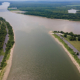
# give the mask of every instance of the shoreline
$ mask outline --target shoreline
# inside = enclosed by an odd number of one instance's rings
[[[75,65],[79,72],[80,74],[80,66],[74,58],[70,53],[64,46],[58,39],[53,36],[55,35],[52,35],[52,31],[49,32],[49,33],[55,40],[57,42],[61,45],[68,55],[73,63]]]
[[[13,13],[21,14],[26,15],[39,17],[50,19],[61,20],[71,21],[74,22],[72,21],[76,22],[74,21],[79,22],[80,22],[80,20],[73,20],[67,19],[63,19],[51,18],[40,16],[27,14],[21,13],[16,12],[16,10],[13,11],[7,10]],[[19,11],[20,11],[20,10],[19,9]]]
[[[15,11],[10,11],[10,12],[19,14],[23,14],[27,11],[22,11],[18,10],[20,11],[13,10]]]
[[[15,42],[14,44],[10,51],[10,56],[8,60],[7,61],[7,66],[5,68],[4,73],[2,79],[3,80],[7,80],[9,74],[12,64],[13,51],[15,46]],[[15,40],[15,34],[14,36],[14,42]],[[14,29],[13,32],[14,34]]]

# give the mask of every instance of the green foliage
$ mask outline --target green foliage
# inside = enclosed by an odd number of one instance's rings
[[[0,55],[5,55],[4,51],[2,50],[4,49],[0,50]]]
[[[6,61],[2,61],[1,64],[1,69],[5,67],[7,65]]]
[[[72,41],[76,41],[76,37],[70,36],[69,40]]]
[[[78,41],[80,41],[80,35],[78,38]]]
[[[80,5],[80,3],[78,2],[74,3],[76,2],[46,2],[48,1],[44,2],[45,1],[39,2],[32,2],[25,1],[21,2],[10,2],[10,4],[9,8],[16,7],[18,8],[16,9],[23,11],[28,11],[24,14],[29,15],[41,16],[49,18],[63,19],[76,20],[80,20],[80,12],[78,12],[75,14],[68,13],[68,10],[72,8],[75,9],[80,10],[80,6],[76,6],[79,5]],[[67,6],[69,5],[77,5],[75,6]]]
[[[77,54],[78,55],[79,55],[78,51]]]
[[[63,34],[65,32],[61,31],[59,32]]]
[[[67,38],[67,34],[63,34],[65,35],[63,36]]]
[[[6,60],[8,60],[10,56],[10,55],[11,54],[7,54]],[[10,51],[8,52],[10,53]]]
[[[69,35],[74,36],[73,32],[70,32]]]
[[[2,54],[3,46],[6,34],[7,34],[6,27],[4,22],[5,20],[4,19],[0,17],[0,56]]]
[[[57,31],[52,31],[55,33],[57,33]]]
[[[69,36],[69,40],[72,41],[76,41],[78,36],[78,41],[80,41],[80,34],[74,34],[73,32],[69,32],[57,31],[52,31],[55,33],[60,33],[64,34],[64,37],[67,38],[67,34]]]
[[[9,23],[4,20],[5,25],[3,24],[1,25],[5,28],[2,30],[3,32],[5,30],[5,32],[4,32],[1,34],[4,35],[4,33],[5,33],[6,36],[6,31],[6,27],[3,26],[6,26],[7,26],[8,30],[9,38],[8,43],[6,45],[6,51],[2,62],[1,63],[1,69],[2,69],[7,65],[6,60],[9,58],[10,54],[10,50],[12,47],[14,43],[14,36],[12,27]],[[5,36],[4,37],[5,40]],[[3,18],[2,19],[3,21]],[[0,38],[0,40],[1,40],[1,39]],[[4,40],[3,41],[4,43]],[[1,45],[0,44],[0,46],[1,46]],[[3,45],[2,44],[2,46],[3,46]],[[1,48],[2,50],[2,47]]]

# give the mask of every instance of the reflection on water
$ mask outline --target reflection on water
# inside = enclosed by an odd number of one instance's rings
[[[51,30],[58,30],[69,31],[73,31],[75,33],[80,33],[80,22],[71,21],[65,20],[55,19],[51,19],[40,17],[33,16],[27,15],[18,14],[10,12],[6,10],[6,12],[0,12],[0,16],[4,17],[13,27],[15,33],[15,37],[16,43],[13,55],[13,58],[11,70],[7,80],[80,80],[80,73],[79,75],[78,71],[66,53],[63,49],[48,33]]]
[[[69,12],[67,13],[75,13],[79,10],[71,9],[67,11]]]

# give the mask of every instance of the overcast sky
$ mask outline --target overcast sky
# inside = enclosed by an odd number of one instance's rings
[[[80,0],[0,0],[1,1],[80,1]]]

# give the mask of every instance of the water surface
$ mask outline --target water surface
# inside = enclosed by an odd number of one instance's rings
[[[69,12],[67,13],[74,13],[74,14],[79,10],[71,9],[67,11]]]
[[[75,33],[79,34],[80,32],[80,22],[70,21],[67,20],[51,19],[40,17],[33,16],[20,14],[13,13],[9,11],[5,8],[4,11],[0,10],[0,16],[6,19],[13,27],[15,34],[15,46],[13,54],[13,58],[11,70],[7,80],[80,80],[80,75],[77,69],[74,65],[70,59],[67,54],[59,44],[49,35],[49,31],[52,30],[60,30],[68,32],[73,31]],[[5,5],[3,3],[3,8]],[[5,3],[7,4],[9,3]],[[6,6],[7,7],[8,5]]]

